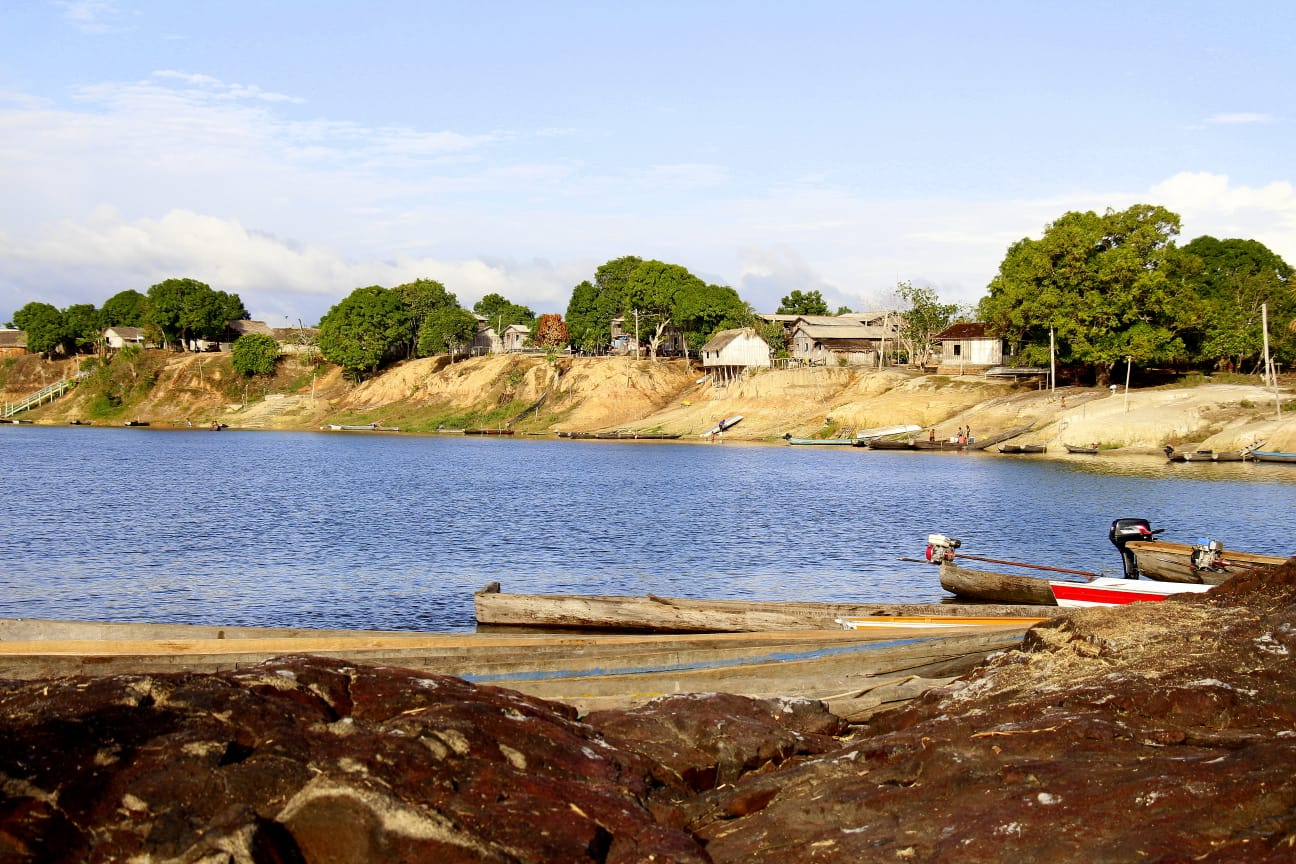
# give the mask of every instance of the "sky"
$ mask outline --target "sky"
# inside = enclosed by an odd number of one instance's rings
[[[1296,265],[1296,65],[1290,61],[1296,2],[1230,2],[837,2],[398,0],[0,0],[0,324],[27,302],[93,303],[176,276],[240,295],[253,318],[275,326],[312,324],[356,287],[436,279],[468,307],[492,291],[540,312],[564,312],[573,287],[610,259],[631,254],[682,265],[709,283],[730,285],[759,311],[772,312],[790,290],[819,290],[833,308],[874,309],[889,305],[898,281],[934,288],[944,303],[975,304],[1011,246],[1067,212],[1159,204],[1182,216],[1181,244],[1201,235],[1255,239]]]

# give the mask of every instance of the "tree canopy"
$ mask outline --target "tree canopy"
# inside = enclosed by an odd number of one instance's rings
[[[418,351],[419,335],[424,322],[431,314],[441,309],[458,308],[457,297],[438,281],[420,278],[397,286],[391,290],[405,306],[408,313],[409,332],[405,341],[406,357],[414,357]]]
[[[452,356],[471,345],[477,329],[477,318],[470,312],[457,306],[440,308],[429,314],[423,323],[419,333],[418,351],[420,356],[430,356],[444,352]]]
[[[535,313],[528,307],[513,303],[498,293],[489,293],[474,304],[472,311],[485,318],[488,325],[502,335],[504,329],[514,324],[523,324],[530,327],[536,319]]]
[[[122,326],[137,327],[145,327],[145,310],[147,299],[145,295],[133,289],[129,289],[117,293],[105,301],[100,310],[100,322],[103,328]]]
[[[935,337],[955,320],[958,313],[958,304],[942,304],[936,291],[929,287],[914,287],[910,281],[897,283],[896,294],[908,305],[900,325],[899,337],[906,345],[911,364],[925,366],[935,344]]]
[[[583,281],[574,288],[565,316],[572,341],[587,351],[596,351],[609,344],[611,337],[611,321],[622,316],[627,308],[626,298],[631,273],[644,261],[636,256],[625,256],[609,261],[597,268],[594,281]]]
[[[174,345],[183,352],[191,339],[219,339],[224,332],[229,321],[247,319],[249,315],[238,295],[214,290],[206,284],[190,278],[172,278],[149,287],[145,309],[145,324],[157,330],[165,344]]]
[[[347,297],[331,308],[321,321],[318,345],[325,359],[343,367],[349,374],[358,375],[366,371],[374,371],[389,354],[404,347],[409,334],[410,313],[406,304],[396,292],[376,285],[356,289]]]
[[[1190,347],[1203,360],[1214,361],[1217,366],[1231,363],[1240,369],[1246,362],[1260,360],[1264,337],[1261,331],[1263,306],[1267,307],[1270,320],[1276,322],[1296,322],[1296,286],[1292,282],[1293,270],[1284,260],[1257,240],[1221,239],[1201,235],[1181,249],[1190,258],[1182,267],[1183,279],[1194,288],[1200,302],[1198,325],[1187,336]],[[1286,362],[1296,358],[1296,334],[1288,327],[1270,327],[1271,349],[1274,356]]]
[[[34,301],[26,304],[14,313],[12,322],[16,328],[26,331],[27,347],[29,351],[50,355],[61,346],[65,338],[65,323],[63,313],[51,304]]]
[[[811,290],[806,292],[796,289],[788,295],[783,297],[777,310],[777,314],[808,315],[830,315],[830,309],[819,290]]]
[[[1169,276],[1182,261],[1173,241],[1180,231],[1180,217],[1160,206],[1138,204],[1123,211],[1068,212],[1047,226],[1040,240],[1024,238],[1011,246],[979,307],[979,316],[1005,337],[1024,362],[1046,362],[1050,327],[1056,334],[1059,359],[1091,366],[1105,385],[1115,364],[1129,357],[1139,363],[1162,362],[1186,357],[1186,347],[1180,335],[1191,322],[1195,305],[1193,292]]]

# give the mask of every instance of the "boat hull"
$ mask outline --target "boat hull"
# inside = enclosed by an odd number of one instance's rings
[[[1277,567],[1287,559],[1281,557],[1242,552],[1225,551],[1215,565],[1208,569],[1199,569],[1192,564],[1193,545],[1154,540],[1129,542],[1124,545],[1133,555],[1140,574],[1147,579],[1165,582],[1213,585],[1222,583],[1237,573],[1253,568],[1270,569]]]
[[[1296,464],[1296,453],[1276,451],[1257,451],[1253,450],[1248,453],[1248,458],[1254,461],[1291,463]]]
[[[1136,602],[1159,602],[1175,594],[1208,591],[1212,586],[1201,584],[1158,582],[1147,580],[1101,577],[1087,583],[1049,580],[1058,606],[1066,608],[1121,605]]]
[[[1049,581],[1043,578],[1011,574],[1005,574],[962,567],[948,562],[943,562],[940,567],[940,585],[947,591],[965,599],[1011,604],[1054,606],[1056,602]]]

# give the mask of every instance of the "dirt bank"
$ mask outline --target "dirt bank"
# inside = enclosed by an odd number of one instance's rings
[[[1278,416],[1273,392],[1244,382],[1112,391],[1068,387],[1055,392],[981,378],[920,375],[909,371],[822,367],[766,371],[731,384],[718,384],[694,363],[678,359],[655,362],[625,358],[559,358],[553,361],[539,355],[490,356],[449,363],[444,356],[403,362],[358,385],[346,381],[335,366],[312,366],[285,358],[273,379],[245,378],[230,369],[228,355],[146,352],[125,365],[120,358],[62,399],[24,415],[38,422],[59,424],[79,419],[108,425],[139,418],[163,426],[205,425],[214,419],[233,428],[317,429],[329,423],[377,423],[415,433],[476,427],[509,428],[526,434],[627,429],[699,437],[723,418],[741,415],[744,421],[724,434],[727,440],[776,441],[783,435],[833,437],[860,428],[913,423],[943,439],[968,426],[978,438],[1025,426],[1019,441],[1044,443],[1060,454],[1064,444],[1098,444],[1106,451],[1152,452],[1167,444],[1233,450],[1264,440],[1267,449],[1296,451],[1296,423],[1289,406]],[[0,380],[4,401],[12,401],[76,370],[74,362],[48,363],[29,357],[5,364]]]

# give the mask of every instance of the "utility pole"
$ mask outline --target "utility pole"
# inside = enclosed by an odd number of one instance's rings
[[[635,319],[635,353],[636,359],[640,359],[639,336],[639,309],[633,309],[632,312]]]

